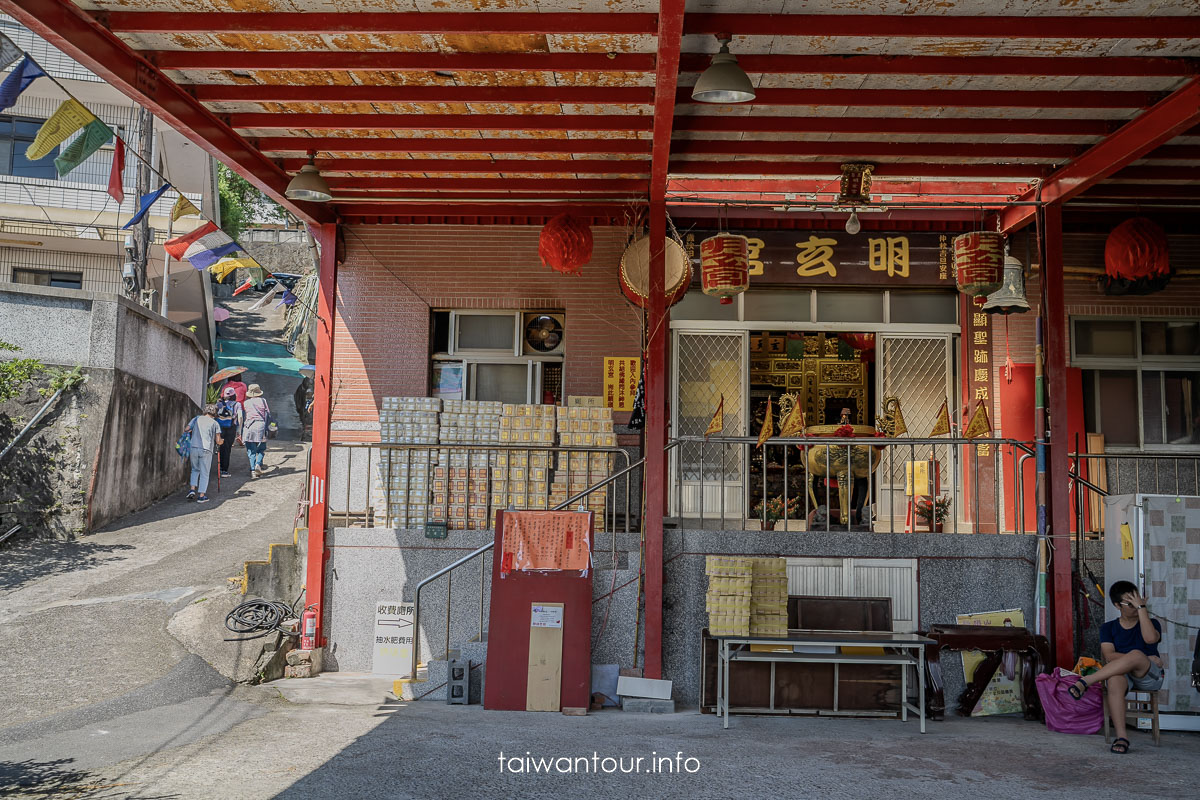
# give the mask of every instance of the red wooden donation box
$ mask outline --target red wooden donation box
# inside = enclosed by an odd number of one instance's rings
[[[556,711],[571,707],[588,708],[590,697],[590,660],[592,589],[591,560],[594,521],[591,512],[563,511],[506,511],[497,513],[490,608],[484,706],[490,710]]]

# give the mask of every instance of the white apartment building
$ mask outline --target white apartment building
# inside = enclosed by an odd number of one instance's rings
[[[26,161],[24,151],[44,122],[67,97],[50,79],[40,78],[23,93],[13,107],[0,114],[0,283],[15,283],[123,294],[122,270],[126,261],[125,232],[121,228],[137,209],[136,179],[138,162],[131,151],[140,151],[137,106],[125,95],[6,15],[0,15],[0,31],[31,55],[47,73],[63,83],[75,97],[125,139],[124,202],[119,204],[106,192],[115,148],[110,142],[62,179],[58,177],[53,160],[71,139],[39,162]],[[155,119],[151,162],[200,209],[213,192],[204,188],[211,179],[208,154],[163,123]],[[168,319],[186,326],[195,325],[202,342],[207,344],[212,297],[207,276],[184,262],[171,264]],[[153,206],[149,218],[155,244],[151,250],[147,270],[152,296],[152,311],[160,311],[164,252],[161,246],[167,237],[168,214],[178,195],[169,191]],[[191,230],[202,222],[194,217],[175,222],[174,235]],[[152,175],[150,192],[161,184]]]

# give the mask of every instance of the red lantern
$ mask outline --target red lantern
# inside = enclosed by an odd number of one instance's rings
[[[1145,278],[1154,278],[1170,275],[1168,242],[1165,233],[1159,225],[1144,217],[1136,217],[1121,223],[1108,235],[1105,246],[1105,272],[1112,278],[1133,281]]]
[[[707,295],[720,298],[721,304],[730,304],[734,296],[747,290],[749,281],[748,268],[748,239],[743,236],[726,233],[720,233],[701,241],[701,264],[702,290]]]
[[[551,219],[543,228],[540,234],[538,252],[543,264],[563,274],[579,274],[583,265],[590,260],[593,247],[593,237],[589,225],[583,221],[565,212]]]
[[[862,360],[867,361],[873,361],[875,352],[875,335],[871,333],[839,333],[837,337],[854,349],[862,353]]]
[[[953,251],[957,285],[960,292],[973,296],[986,296],[999,289],[1003,282],[1003,271],[1004,255],[1003,238],[998,232],[976,231],[957,236],[953,241]]]

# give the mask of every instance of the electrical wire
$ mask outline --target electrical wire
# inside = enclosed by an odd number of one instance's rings
[[[296,632],[283,626],[284,621],[297,617],[295,607],[304,592],[302,589],[295,602],[291,605],[281,602],[258,599],[246,601],[238,605],[227,614],[225,621],[225,627],[233,633],[243,635],[235,638],[225,638],[224,641],[248,641],[264,637],[275,632],[291,635]]]

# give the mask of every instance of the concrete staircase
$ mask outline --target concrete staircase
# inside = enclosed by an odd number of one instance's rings
[[[634,619],[637,600],[640,534],[619,532],[615,536],[615,553],[612,533],[597,533],[593,561],[592,663],[632,664],[634,653],[634,632],[628,621]],[[446,701],[449,664],[447,658],[429,659],[419,670],[417,681],[398,683],[398,694],[403,700]],[[485,630],[483,637],[453,644],[448,657],[470,661],[469,703],[482,703],[486,674],[487,634]],[[460,597],[456,595],[453,602],[478,602],[478,594],[469,592]],[[431,620],[427,624],[435,627],[438,623]],[[611,608],[608,595],[612,591]]]

